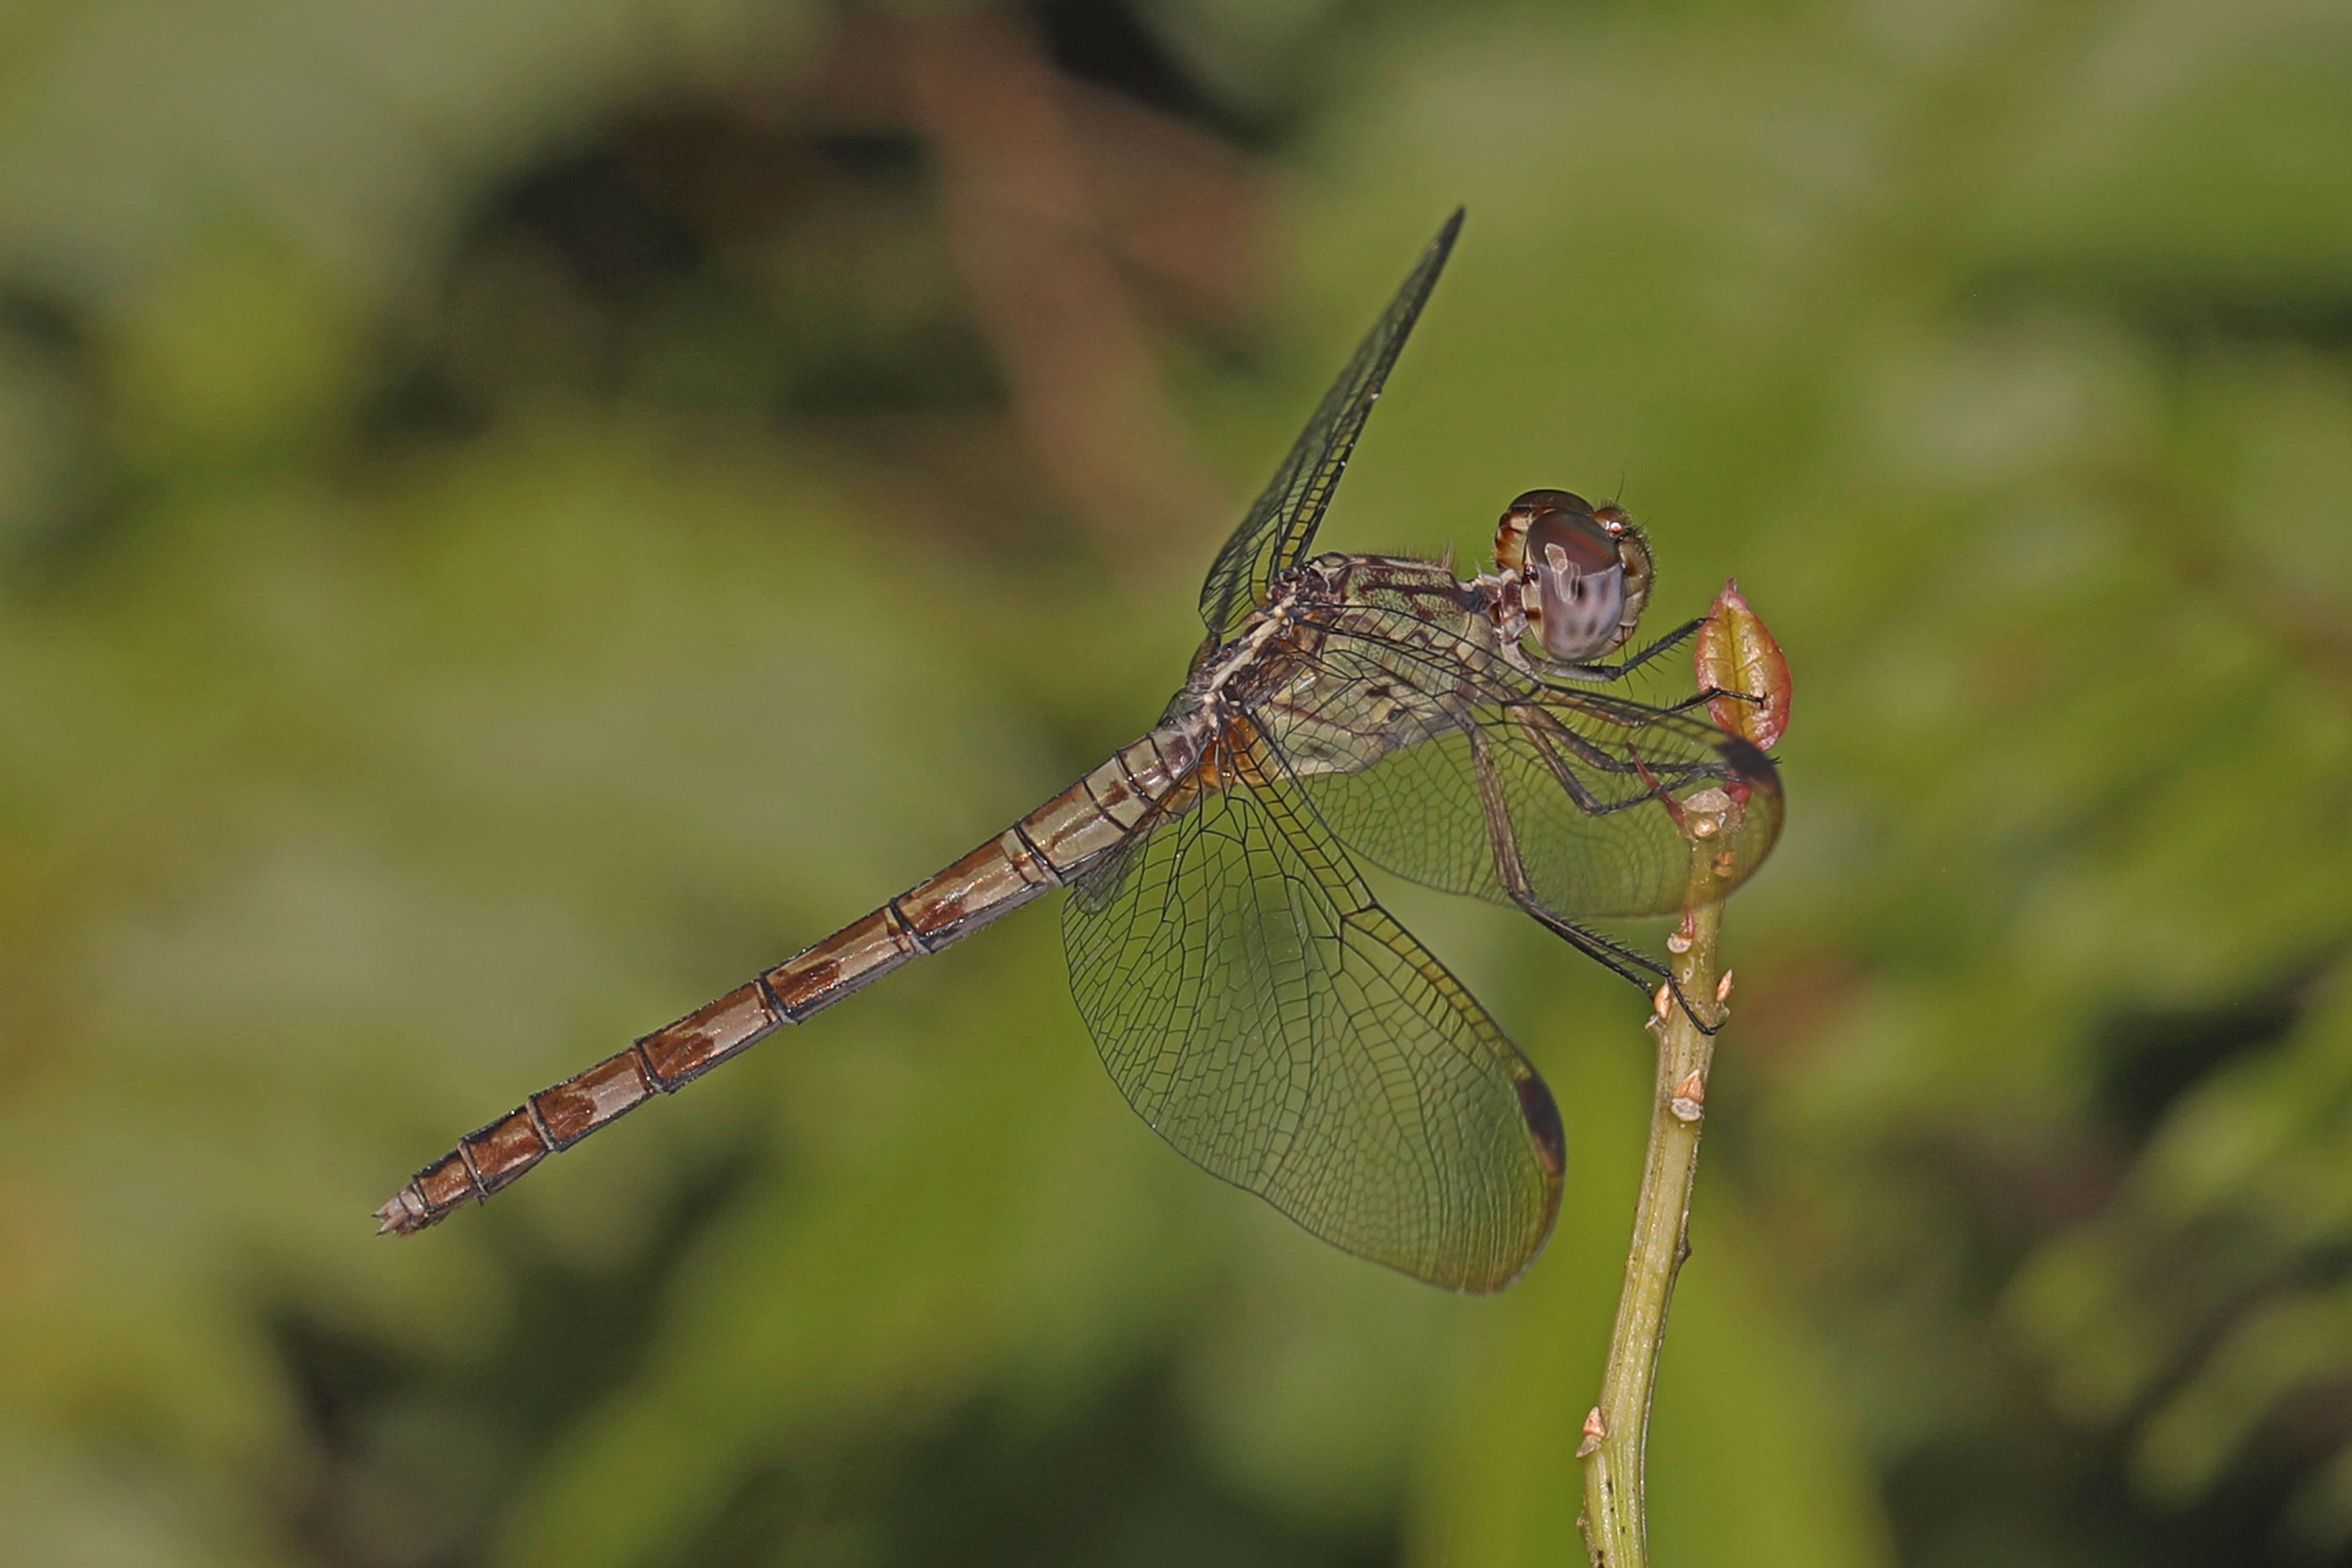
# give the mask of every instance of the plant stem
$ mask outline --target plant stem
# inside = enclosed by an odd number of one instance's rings
[[[1657,1076],[1648,1142],[1632,1243],[1599,1405],[1588,1417],[1579,1455],[1584,1462],[1586,1502],[1581,1522],[1591,1563],[1598,1568],[1647,1568],[1644,1491],[1646,1441],[1654,1379],[1676,1275],[1688,1254],[1688,1218],[1714,1040],[1663,987],[1659,1011],[1648,1026],[1658,1038]],[[1684,998],[1718,1027],[1725,1014],[1718,993],[1717,940],[1721,910],[1716,868],[1716,847],[1737,837],[1738,806],[1725,799],[1715,811],[1693,799],[1681,818],[1693,853],[1682,926],[1670,944],[1675,983]]]

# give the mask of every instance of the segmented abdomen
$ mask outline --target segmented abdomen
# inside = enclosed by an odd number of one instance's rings
[[[659,1093],[672,1092],[785,1025],[799,1023],[918,956],[934,952],[1081,873],[1123,842],[1181,779],[1198,750],[1185,727],[1171,726],[1133,743],[995,838],[822,942],[575,1076],[540,1092],[503,1117],[461,1140],[450,1153],[423,1170],[376,1214],[383,1232],[409,1234],[429,1226],[466,1203],[481,1201],[520,1178],[544,1157],[570,1147]]]

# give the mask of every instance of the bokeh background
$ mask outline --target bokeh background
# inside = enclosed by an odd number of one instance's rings
[[[1792,656],[1789,835],[1727,923],[1741,990],[1714,1084],[1694,1260],[1676,1302],[1652,1458],[1660,1562],[1773,1568],[2074,1568],[2352,1563],[2352,10],[2315,0],[1669,5],[1138,0],[853,8],[790,0],[16,0],[0,11],[0,1561],[60,1568],[1538,1564],[1579,1561],[1572,1446],[1596,1383],[1626,1236],[1650,1071],[1641,999],[1507,915],[1399,889],[1394,901],[1547,1071],[1571,1136],[1570,1194],[1549,1255],[1500,1299],[1455,1300],[1336,1255],[1170,1153],[1118,1101],[1067,999],[1053,913],[1031,910],[856,999],[417,1241],[375,1239],[367,1212],[457,1134],[830,930],[980,840],[1150,724],[1184,668],[1198,574],[1415,252],[1456,202],[1471,221],[1325,534],[1337,546],[1480,552],[1504,500],[1536,484],[1621,497],[1658,542],[1663,626],[1736,574]]]

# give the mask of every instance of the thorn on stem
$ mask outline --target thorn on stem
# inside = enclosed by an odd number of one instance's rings
[[[1695,1069],[1675,1085],[1668,1108],[1671,1114],[1677,1120],[1687,1124],[1698,1121],[1704,1113],[1705,1082],[1700,1073]]]
[[[1576,1458],[1581,1458],[1589,1457],[1599,1449],[1607,1436],[1607,1427],[1600,1407],[1596,1405],[1591,1409],[1582,1426],[1582,1439],[1576,1452]]]

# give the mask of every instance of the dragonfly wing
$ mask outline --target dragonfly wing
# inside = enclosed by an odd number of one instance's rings
[[[1675,912],[1685,901],[1691,851],[1667,808],[1714,787],[1744,800],[1734,826],[1709,852],[1728,856],[1713,885],[1727,897],[1762,862],[1780,835],[1783,803],[1776,768],[1759,749],[1699,720],[1596,690],[1549,689],[1474,644],[1388,637],[1382,611],[1342,615],[1305,667],[1324,713],[1372,708],[1349,693],[1406,694],[1410,721],[1391,717],[1398,699],[1349,725],[1353,749],[1265,717],[1279,745],[1290,730],[1289,762],[1323,822],[1348,848],[1386,869],[1439,889],[1513,903],[1496,870],[1497,842],[1507,841],[1537,903],[1562,918],[1633,916]]]
[[[1263,602],[1270,581],[1305,558],[1370,410],[1454,245],[1465,215],[1457,208],[1424,252],[1388,308],[1359,348],[1248,514],[1220,552],[1203,584],[1199,605],[1213,641],[1223,644]]]
[[[1559,1207],[1561,1163],[1559,1118],[1540,1079],[1459,982],[1373,900],[1360,877],[1286,777],[1205,791],[1187,811],[1139,837],[1076,888],[1064,914],[1074,994],[1112,1077],[1138,1112],[1179,1151],[1214,1174],[1260,1196],[1325,1241],[1435,1284],[1467,1291],[1496,1290],[1517,1278],[1542,1247]]]

